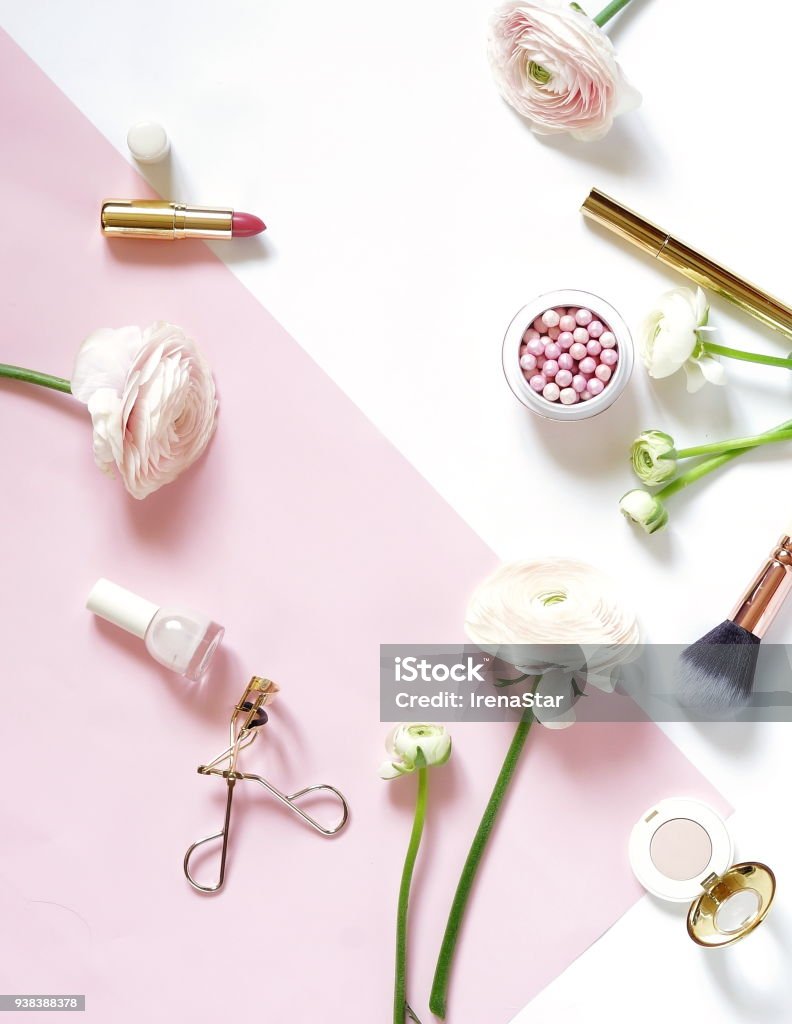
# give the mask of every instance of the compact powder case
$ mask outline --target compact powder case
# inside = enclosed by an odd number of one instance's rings
[[[629,843],[629,859],[636,877],[646,890],[662,900],[691,903],[687,918],[687,931],[694,942],[706,947],[721,947],[735,942],[752,932],[764,919],[774,899],[776,883],[772,870],[761,862],[733,863],[733,843],[725,822],[713,809],[698,801],[682,797],[662,801],[645,812],[632,831]]]

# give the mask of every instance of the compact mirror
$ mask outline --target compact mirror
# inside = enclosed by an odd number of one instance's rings
[[[698,944],[709,947],[729,945],[753,931],[764,919],[773,901],[776,886],[774,874],[766,865],[754,862],[733,864],[733,843],[725,821],[711,808],[699,801],[683,798],[675,798],[662,801],[645,812],[632,830],[629,846],[630,863],[636,876],[645,889],[661,899],[678,902],[691,902],[687,923],[688,934]]]

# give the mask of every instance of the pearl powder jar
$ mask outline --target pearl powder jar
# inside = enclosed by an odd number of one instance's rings
[[[631,375],[634,361],[634,349],[631,335],[624,320],[609,303],[597,296],[581,290],[562,289],[539,296],[520,309],[509,326],[504,339],[502,354],[504,372],[510,388],[519,401],[533,412],[547,419],[560,420],[580,420],[595,416],[611,406],[623,392]],[[573,308],[582,314],[574,329],[582,328],[582,339],[572,342],[564,332],[567,326],[557,322],[546,328],[555,350],[560,349],[558,363],[575,360],[570,369],[559,370],[555,358],[550,360],[552,376],[544,382],[551,386],[543,393],[536,388],[542,386],[541,375],[543,357],[540,353],[536,379],[531,377],[531,371],[520,365],[525,354],[532,363],[537,359],[526,352],[526,335],[537,335],[534,323],[546,313],[551,321],[562,319],[551,315],[553,310],[566,310],[571,314]],[[566,383],[570,376],[585,395],[584,399],[561,386],[554,387],[556,374]],[[587,329],[585,325],[597,327],[596,336],[586,340]],[[599,393],[589,394],[586,382],[592,380]],[[610,351],[605,353],[599,340],[609,338]],[[607,356],[611,356],[608,367],[597,365]],[[591,347],[591,355],[584,351],[587,342]],[[583,365],[586,371],[585,375],[577,374]],[[550,401],[544,394],[555,396]],[[559,402],[556,391],[562,396]],[[564,404],[571,398],[572,404]]]

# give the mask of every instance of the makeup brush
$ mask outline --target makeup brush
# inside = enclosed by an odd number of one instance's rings
[[[752,695],[760,643],[792,587],[792,536],[785,533],[728,618],[682,652],[677,667],[677,695],[682,705],[691,708],[715,710],[721,708],[738,707],[747,703]]]

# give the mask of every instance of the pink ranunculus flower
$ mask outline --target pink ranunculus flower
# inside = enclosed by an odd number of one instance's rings
[[[625,78],[609,38],[593,20],[566,0],[508,0],[493,12],[490,25],[489,57],[498,88],[505,99],[517,112],[530,121],[532,129],[538,134],[568,133],[580,140],[598,140],[609,131],[616,116],[640,105],[641,97]]]
[[[214,381],[209,366],[193,341],[179,327],[159,321],[144,329],[135,326],[96,330],[85,340],[78,353],[71,382],[71,393],[88,407],[93,422],[93,445],[95,461],[101,470],[112,476],[117,467],[128,493],[140,500],[176,478],[202,455],[215,429],[217,404]]]

